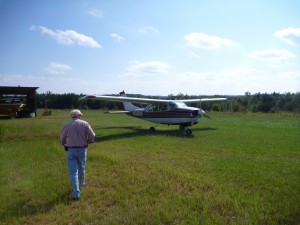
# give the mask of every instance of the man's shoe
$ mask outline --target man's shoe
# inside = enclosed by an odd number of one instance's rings
[[[79,197],[75,198],[74,196],[72,199],[74,201],[78,201],[79,199]]]

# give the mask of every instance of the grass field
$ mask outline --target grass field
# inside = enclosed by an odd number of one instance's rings
[[[109,115],[99,111],[83,111],[83,118],[90,122],[97,135],[95,143],[89,146],[87,168],[87,185],[82,193],[80,201],[72,202],[70,196],[71,189],[67,172],[65,152],[59,141],[60,130],[64,123],[69,120],[69,111],[53,111],[52,116],[27,119],[0,120],[0,224],[153,224],[283,224],[300,224],[300,115],[284,114],[267,115],[263,114],[230,114],[222,113],[212,114],[213,120],[203,119],[200,123],[192,127],[193,135],[189,136],[180,132],[177,126],[158,126],[156,134],[149,134],[150,123],[123,115]]]

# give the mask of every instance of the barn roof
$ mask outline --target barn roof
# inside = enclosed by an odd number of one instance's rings
[[[13,86],[0,86],[0,94],[7,94],[24,95],[29,95],[35,93],[35,91],[40,87],[29,87]]]

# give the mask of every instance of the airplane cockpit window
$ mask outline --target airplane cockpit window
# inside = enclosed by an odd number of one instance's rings
[[[171,110],[177,107],[177,106],[174,102],[170,102],[169,105],[170,110]]]

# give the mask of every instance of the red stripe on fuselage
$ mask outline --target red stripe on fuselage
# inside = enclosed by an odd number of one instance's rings
[[[197,116],[192,114],[193,110],[181,109],[174,109],[176,110],[168,111],[135,111],[127,113],[128,115],[136,117],[145,118],[193,118]]]

